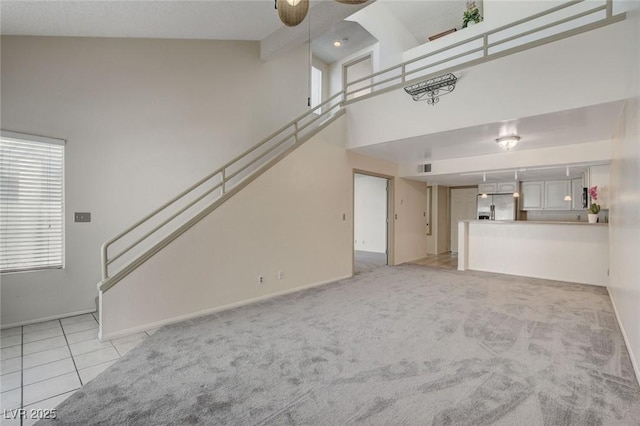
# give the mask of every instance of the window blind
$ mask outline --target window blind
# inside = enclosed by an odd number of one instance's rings
[[[10,272],[63,267],[63,243],[64,152],[64,141],[53,139],[9,133],[3,131],[0,140],[0,272]]]

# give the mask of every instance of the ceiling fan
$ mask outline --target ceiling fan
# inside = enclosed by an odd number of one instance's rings
[[[276,7],[280,19],[286,26],[293,27],[299,25],[306,17],[309,7],[310,0],[276,0]],[[335,0],[338,2],[345,4],[355,5],[364,3],[369,0]]]

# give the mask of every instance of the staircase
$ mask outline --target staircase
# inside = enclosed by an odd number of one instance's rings
[[[627,17],[624,13],[613,15],[612,0],[606,0],[594,7],[585,8],[582,0],[568,2],[540,13],[472,37],[353,82],[324,102],[287,124],[252,147],[191,186],[102,245],[101,257],[102,279],[97,288],[102,292],[106,292],[133,271],[276,164],[293,151],[344,114],[347,105],[448,73],[453,72],[622,21]],[[367,87],[357,87],[364,81],[372,81]]]

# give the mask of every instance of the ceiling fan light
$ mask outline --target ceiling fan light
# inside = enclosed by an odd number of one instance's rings
[[[515,147],[520,139],[520,136],[514,135],[508,135],[510,136],[505,136],[497,138],[496,141],[501,148],[508,151]]]
[[[307,14],[309,7],[309,0],[277,0],[277,7],[279,18],[286,26],[293,27],[298,25],[303,22]]]

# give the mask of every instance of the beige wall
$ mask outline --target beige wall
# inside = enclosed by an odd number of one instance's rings
[[[2,129],[66,139],[65,269],[2,275],[1,320],[3,326],[95,308],[96,286],[100,278],[100,244],[220,165],[306,110],[307,98],[307,78],[308,56],[303,47],[268,62],[259,60],[259,44],[255,42],[24,37],[2,37],[1,66]],[[92,212],[92,223],[72,223],[73,211]]]
[[[393,243],[396,264],[421,257],[426,247],[423,216],[426,185],[397,178],[398,168],[396,164],[347,152],[344,148],[346,119],[342,117],[263,175],[103,295],[102,300],[102,338],[121,335],[276,294],[335,280],[352,275],[353,225],[353,169],[394,176],[395,239]],[[258,275],[266,277],[263,284],[258,283]],[[278,271],[284,271],[284,279],[278,279]]]

